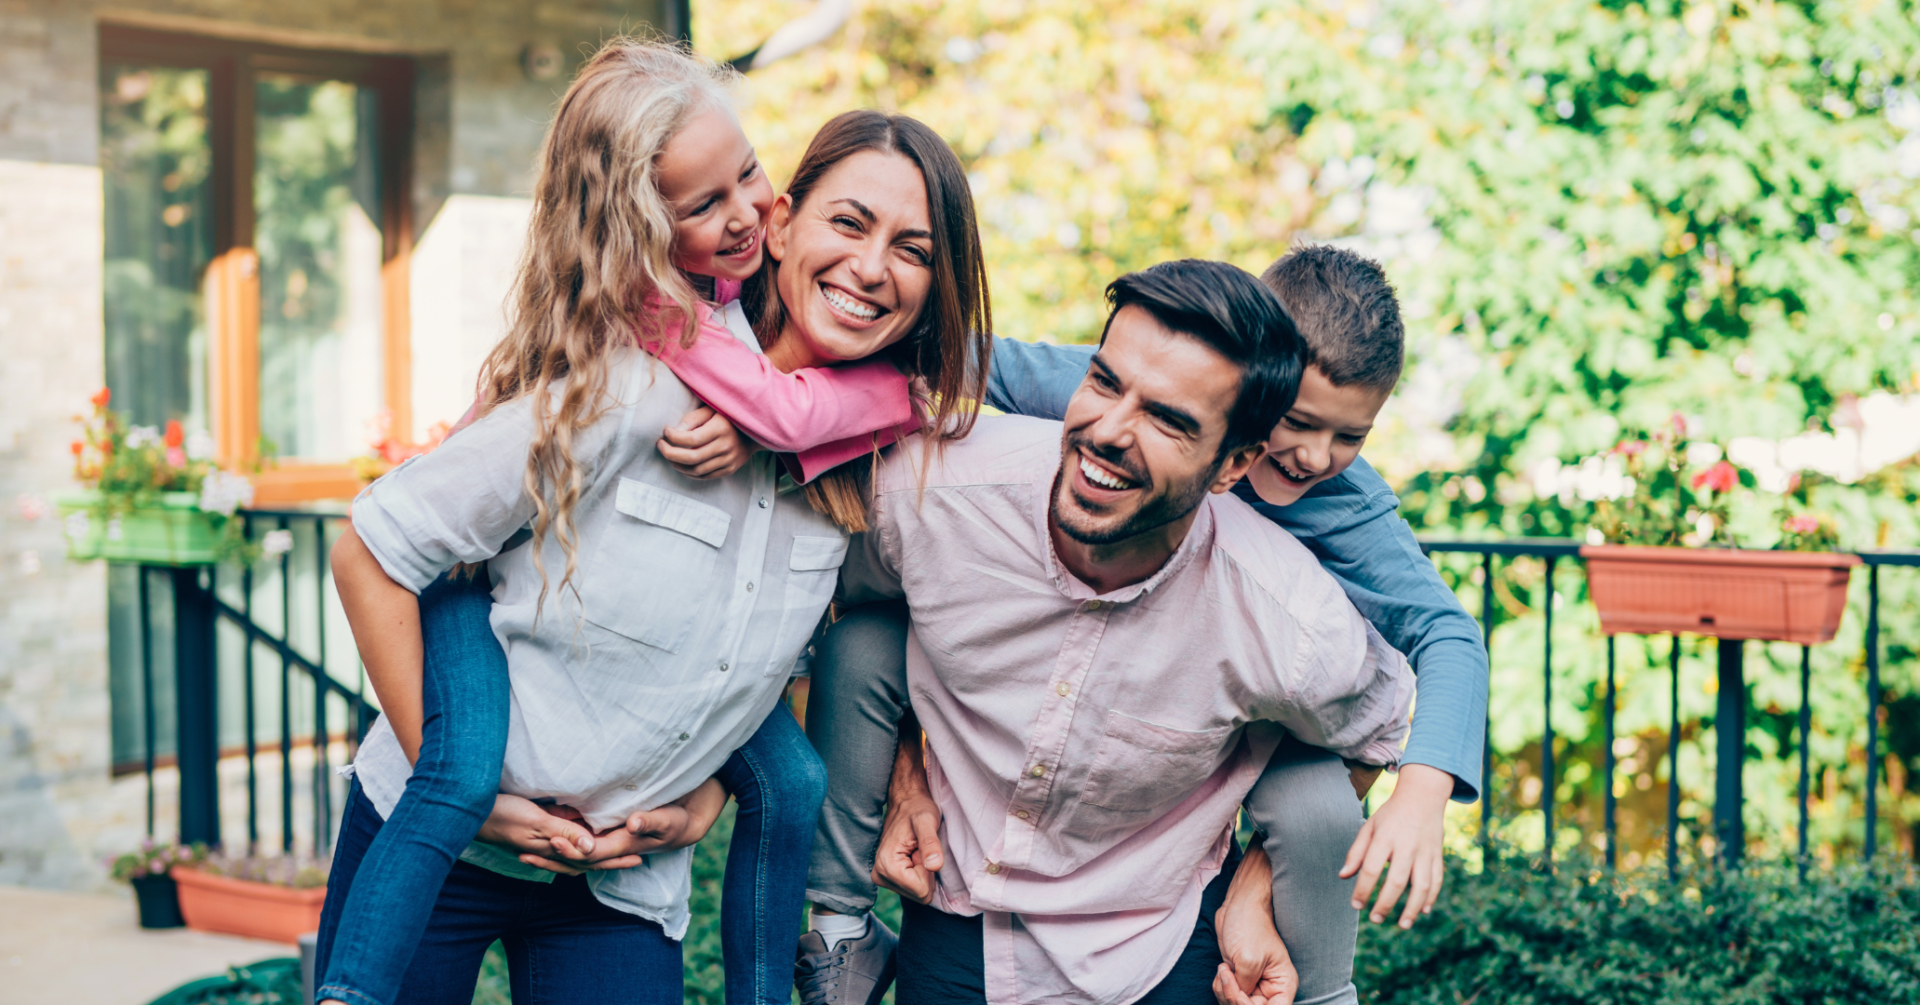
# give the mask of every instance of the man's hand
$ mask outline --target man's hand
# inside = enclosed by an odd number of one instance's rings
[[[936,873],[944,866],[943,850],[938,833],[942,817],[927,785],[918,728],[907,729],[904,723],[889,793],[889,807],[879,841],[872,876],[875,883],[925,905],[932,899]]]
[[[736,472],[748,462],[760,446],[740,432],[732,422],[706,405],[701,405],[688,413],[677,425],[664,429],[657,449],[678,473],[697,479],[723,478]]]
[[[1256,845],[1246,854],[1230,885],[1226,899],[1216,913],[1215,922],[1223,962],[1216,973],[1213,990],[1219,1005],[1291,1005],[1298,992],[1300,979],[1274,924],[1272,909],[1272,866],[1263,848]]]
[[[1364,823],[1339,873],[1343,879],[1357,875],[1352,904],[1355,910],[1365,909],[1367,897],[1386,871],[1369,919],[1381,924],[1404,892],[1408,899],[1397,924],[1407,930],[1419,916],[1430,911],[1442,887],[1442,842],[1445,805],[1453,792],[1453,776],[1428,765],[1409,764],[1400,768],[1394,794]]]

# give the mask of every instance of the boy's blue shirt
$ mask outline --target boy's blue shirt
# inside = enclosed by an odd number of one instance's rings
[[[1423,763],[1455,776],[1454,798],[1467,802],[1478,797],[1490,671],[1478,624],[1464,610],[1418,546],[1407,523],[1397,516],[1398,498],[1365,459],[1357,459],[1343,474],[1318,484],[1291,506],[1277,507],[1261,501],[1246,482],[1235,487],[1235,493],[1303,543],[1342,586],[1353,604],[1412,664],[1417,675],[1414,720],[1401,763]],[[1055,345],[996,338],[987,388],[987,404],[1004,412],[1059,420],[1083,378],[1096,347]]]

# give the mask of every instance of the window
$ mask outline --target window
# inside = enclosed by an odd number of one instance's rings
[[[413,65],[406,58],[306,50],[105,25],[101,29],[101,154],[106,200],[106,353],[115,402],[141,425],[178,419],[191,429],[205,429],[221,462],[245,468],[264,458],[278,458],[255,478],[260,505],[349,497],[359,485],[345,462],[364,451],[368,432],[384,416],[395,429],[410,429],[407,289],[411,234],[408,191]]]

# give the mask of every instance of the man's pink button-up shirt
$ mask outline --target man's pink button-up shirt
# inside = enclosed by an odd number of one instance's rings
[[[846,600],[905,597],[913,614],[907,656],[911,701],[928,738],[928,774],[949,856],[933,903],[950,914],[983,915],[988,1001],[1128,1004],[1152,989],[1170,970],[1195,926],[1202,891],[1224,862],[1236,810],[1284,732],[1370,764],[1394,764],[1407,727],[1414,682],[1404,658],[1385,643],[1303,545],[1230,495],[1208,496],[1182,545],[1158,573],[1141,583],[1101,596],[1064,569],[1053,552],[1048,531],[1049,497],[1060,459],[1060,423],[1009,417],[980,419],[971,436],[926,459],[918,437],[896,452],[877,475],[871,532],[856,537],[841,580]]]

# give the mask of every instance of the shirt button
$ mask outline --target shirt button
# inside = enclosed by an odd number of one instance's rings
[[[758,498],[758,507],[764,509],[769,507],[769,500],[765,497]]]
[[[730,671],[730,664],[724,660],[718,663],[718,669],[722,672]]]
[[[995,862],[988,862],[986,866],[986,871],[991,875],[998,875],[1002,870],[1002,864]]]
[[[1063,697],[1068,696],[1070,692],[1070,688],[1066,683],[1062,682],[1056,685],[1056,690],[1057,694]]]
[[[1037,778],[1043,777],[1045,773],[1045,769],[1044,766],[1038,765],[1034,765],[1030,771],[1031,776]]]
[[[1087,610],[1092,611],[1096,611],[1100,609],[1102,605],[1102,602],[1098,600],[1089,600],[1085,605]]]
[[[624,789],[628,791],[637,791],[637,785],[632,783],[624,784]]]
[[[685,732],[684,732],[679,735],[679,739],[682,741],[686,741],[690,739],[690,734]]]
[[[1029,811],[1022,809],[1016,811],[1015,815],[1020,819],[1024,820],[1029,819],[1030,815]]]

